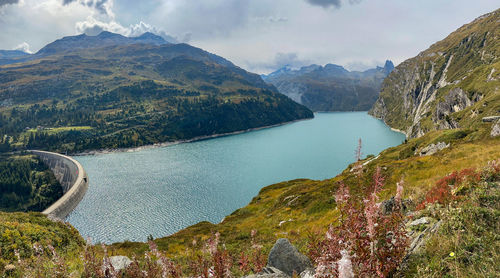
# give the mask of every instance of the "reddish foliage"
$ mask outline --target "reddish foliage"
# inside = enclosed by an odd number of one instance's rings
[[[215,233],[207,242],[205,249],[205,254],[197,254],[196,259],[190,262],[190,268],[193,273],[195,277],[200,277],[204,278],[215,277],[219,278],[226,277],[230,277],[231,275],[232,259],[228,252],[225,248],[221,248],[219,244],[220,237],[220,233]]]
[[[378,194],[385,183],[379,168],[373,176],[373,182],[365,196],[354,197],[350,195],[349,188],[340,182],[336,197],[337,206],[340,212],[340,222],[338,226],[330,226],[325,240],[320,240],[310,235],[309,249],[311,258],[317,263],[316,277],[352,277],[353,273],[357,277],[385,277],[395,270],[403,258],[408,244],[406,232],[401,211],[401,204],[397,204],[391,215],[383,215],[380,211],[378,202]],[[363,181],[359,175],[359,187]]]
[[[460,171],[461,172],[456,171],[444,177],[437,181],[435,186],[428,191],[423,202],[417,205],[416,209],[419,210],[424,209],[427,204],[439,203],[440,204],[445,205],[457,198],[452,193],[452,189],[457,186],[464,183],[477,183],[481,178],[481,174],[474,169],[468,168]]]
[[[262,246],[256,243],[256,239],[257,231],[252,229],[251,234],[251,240],[252,248],[250,254],[244,253],[246,252],[241,252],[239,263],[240,270],[245,273],[252,271],[253,273],[257,273],[261,272],[266,265],[267,261],[265,256],[262,251]]]

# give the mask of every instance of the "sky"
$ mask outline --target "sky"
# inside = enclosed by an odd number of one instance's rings
[[[461,26],[484,14],[500,8],[499,0],[281,0],[0,0],[0,49],[19,49],[34,53],[47,44],[62,37],[80,34],[96,35],[103,30],[119,33],[128,36],[136,36],[148,31],[158,34],[173,42],[184,42],[224,57],[244,69],[258,73],[268,73],[286,65],[297,68],[303,65],[332,63],[342,65],[350,70],[364,70],[384,63],[387,58],[397,64],[416,55]]]

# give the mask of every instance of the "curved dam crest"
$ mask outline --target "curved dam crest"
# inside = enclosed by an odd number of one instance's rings
[[[35,150],[29,151],[39,156],[42,161],[47,164],[61,185],[64,193],[62,197],[42,212],[50,218],[64,220],[74,209],[78,205],[85,195],[88,189],[88,184],[89,182],[87,174],[81,164],[72,158],[61,154],[44,151]]]

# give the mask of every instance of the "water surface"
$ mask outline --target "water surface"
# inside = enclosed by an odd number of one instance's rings
[[[262,187],[279,182],[299,178],[324,179],[334,177],[354,161],[354,152],[359,138],[363,139],[363,154],[377,154],[385,148],[400,144],[405,138],[403,134],[392,131],[382,122],[369,116],[366,112],[344,112],[340,113],[316,113],[314,119],[246,133],[207,140],[139,151],[75,157],[86,170],[90,181],[89,190],[80,204],[68,217],[68,221],[76,227],[84,237],[89,237],[95,242],[109,243],[123,240],[145,241],[148,235],[159,237],[170,235],[186,227],[206,220],[217,224],[227,215],[248,203]]]

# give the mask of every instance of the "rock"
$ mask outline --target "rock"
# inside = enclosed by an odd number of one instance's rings
[[[258,274],[248,275],[250,276],[245,276],[245,278],[288,278],[290,277],[283,272],[273,267],[266,267]]]
[[[500,119],[500,116],[489,116],[487,117],[483,117],[482,120],[484,122],[493,122]]]
[[[128,257],[124,256],[113,256],[109,258],[110,262],[113,267],[115,271],[119,271],[127,268],[132,262]]]
[[[430,222],[430,221],[427,217],[424,217],[417,219],[409,223],[408,226],[415,226],[423,224],[429,224]]]
[[[500,119],[498,120],[497,120],[495,124],[493,125],[490,135],[492,136],[490,137],[495,137],[500,135]]]
[[[277,240],[277,241],[271,250],[269,254],[268,261],[268,267],[273,267],[278,269],[282,271],[286,274],[290,276],[294,273],[299,274],[308,268],[312,267],[310,260],[304,255],[299,252],[286,238],[282,238]]]
[[[300,272],[300,277],[303,278],[314,278],[315,272],[315,270],[313,268],[309,268],[305,270],[301,273]]]
[[[419,155],[422,156],[430,155],[434,154],[439,151],[449,147],[450,145],[449,143],[447,144],[443,142],[439,142],[436,144],[431,144],[424,148],[420,150],[420,151]]]
[[[394,196],[389,199],[385,201],[382,202],[380,207],[382,214],[387,215],[393,212],[393,209],[395,205],[395,200]],[[408,208],[412,201],[409,199],[403,199],[401,203],[402,203],[402,208],[403,212],[406,212]]]

